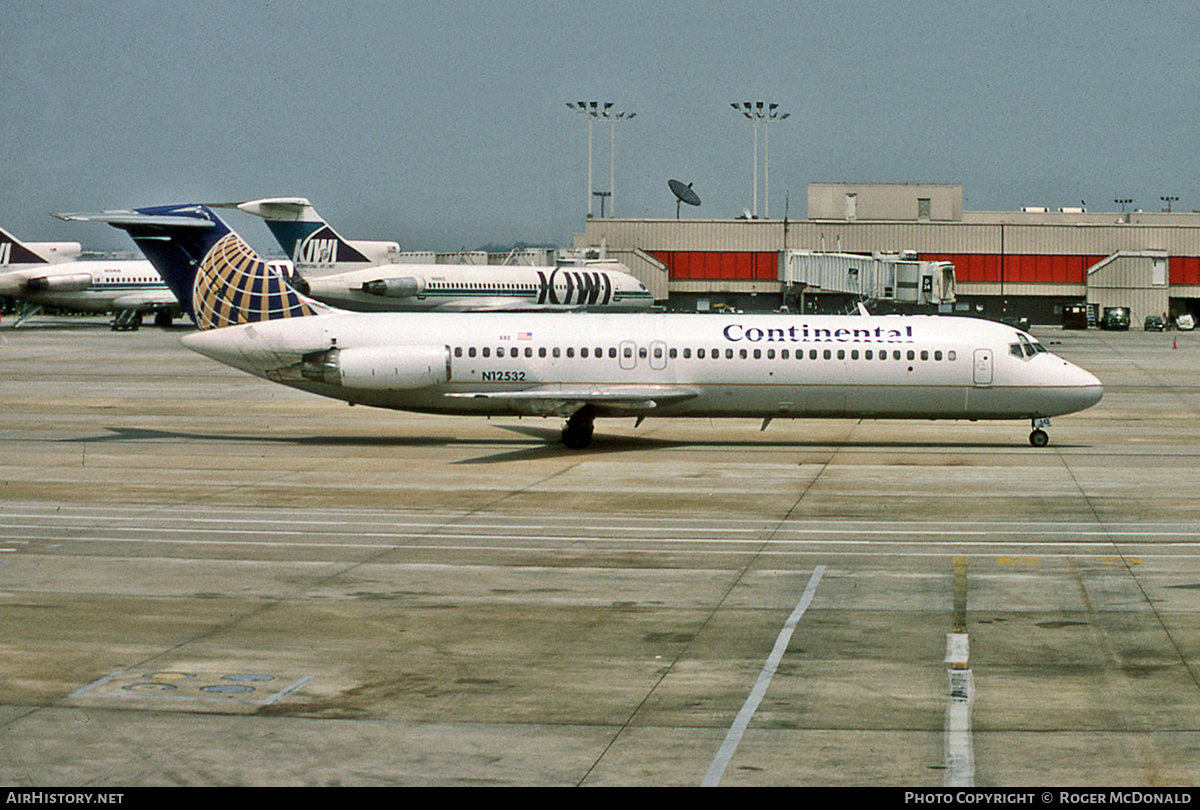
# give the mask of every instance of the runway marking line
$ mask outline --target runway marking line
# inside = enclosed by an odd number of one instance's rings
[[[765,695],[797,625],[811,603],[817,587],[825,571],[825,565],[820,565],[815,568],[802,597],[782,628],[750,694],[736,717],[701,784],[702,787],[713,787],[718,785],[722,776],[737,748],[753,716]]]
[[[947,637],[947,650],[945,662],[950,665],[949,674],[950,693],[945,722],[945,787],[974,787],[975,773],[970,715],[974,692],[973,676],[969,666],[969,636],[967,630],[967,556],[956,556],[953,560],[953,630]]]

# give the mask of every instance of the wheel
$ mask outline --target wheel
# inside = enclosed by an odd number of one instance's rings
[[[584,449],[590,445],[592,439],[593,431],[593,427],[590,424],[573,427],[569,425],[563,429],[562,436],[562,441],[565,446],[570,449]]]
[[[583,449],[589,446],[593,437],[594,427],[593,414],[586,410],[580,410],[571,416],[564,427],[562,433],[562,442],[568,449]]]
[[[1036,447],[1046,447],[1049,441],[1049,436],[1043,429],[1034,429],[1029,436],[1030,444]]]
[[[142,320],[142,313],[131,310],[124,310],[116,313],[110,327],[115,331],[135,331],[140,327]]]

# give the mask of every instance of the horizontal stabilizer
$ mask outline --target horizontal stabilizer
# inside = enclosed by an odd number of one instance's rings
[[[321,221],[307,198],[299,197],[276,197],[231,204],[227,205],[268,220],[299,221]]]
[[[65,221],[88,222],[103,222],[119,228],[130,226],[209,229],[214,227],[215,223],[206,219],[200,219],[193,215],[179,214],[147,214],[130,210],[116,210],[88,214],[78,213],[61,213],[53,215]]]

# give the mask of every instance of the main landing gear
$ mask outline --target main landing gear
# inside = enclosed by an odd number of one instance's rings
[[[595,412],[593,408],[586,406],[571,415],[562,429],[561,439],[563,444],[570,449],[583,449],[589,446],[593,437]]]
[[[114,318],[110,324],[111,329],[115,331],[134,331],[138,330],[142,322],[142,312],[135,310],[128,309],[115,312]]]
[[[1033,418],[1032,423],[1033,429],[1029,436],[1029,440],[1032,446],[1041,448],[1047,446],[1049,442],[1049,437],[1044,428],[1049,427],[1051,421],[1047,418]]]

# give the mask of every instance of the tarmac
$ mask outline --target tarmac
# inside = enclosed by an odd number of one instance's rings
[[[834,786],[1196,786],[1200,776],[1200,334],[1033,330],[1051,350],[1097,374],[1107,391],[1097,407],[1053,420],[1048,448],[1030,447],[1027,423],[818,420],[774,421],[765,432],[752,420],[598,420],[594,446],[574,452],[556,443],[562,420],[437,417],[354,408],[258,380],[183,349],[184,327],[115,333],[99,318],[41,318],[0,335],[0,784],[12,787],[207,785]]]

